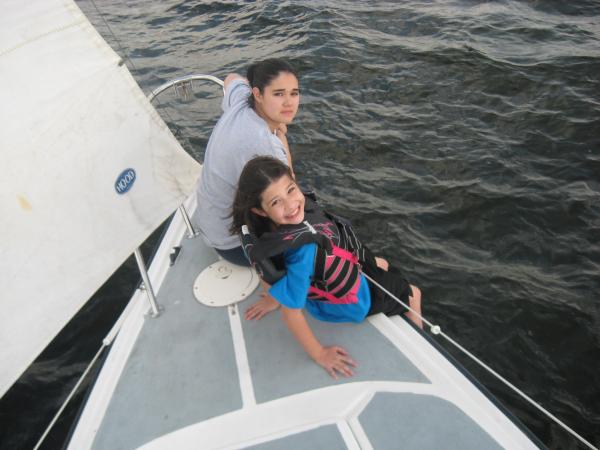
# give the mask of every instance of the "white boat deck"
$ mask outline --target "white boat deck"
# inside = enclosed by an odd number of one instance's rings
[[[109,403],[96,402],[93,392],[70,448],[92,447],[96,449],[173,448],[219,448],[304,449],[308,448],[449,449],[538,448],[535,444],[417,332],[403,319],[377,315],[360,324],[330,324],[307,319],[323,344],[344,346],[359,364],[354,377],[335,380],[308,358],[286,328],[277,311],[256,322],[245,321],[240,315],[258,297],[256,292],[238,306],[211,308],[201,304],[193,297],[192,284],[202,269],[217,261],[217,255],[198,238],[184,238],[179,256],[165,277],[156,298],[165,310],[159,318],[140,318],[137,339],[119,336],[95,387],[104,394],[114,391]],[[117,384],[108,380],[112,372],[119,372],[123,368]]]

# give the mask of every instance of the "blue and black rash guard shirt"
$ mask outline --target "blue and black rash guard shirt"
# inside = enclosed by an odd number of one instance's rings
[[[362,274],[358,294],[358,302],[354,304],[333,304],[322,301],[314,301],[307,298],[309,286],[314,272],[314,262],[317,245],[312,242],[297,249],[289,250],[284,254],[287,274],[271,286],[269,292],[277,301],[288,308],[297,309],[306,308],[312,316],[319,320],[331,322],[362,322],[370,309],[371,297],[366,278]]]

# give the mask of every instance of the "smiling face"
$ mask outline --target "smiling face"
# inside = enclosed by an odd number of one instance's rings
[[[293,120],[298,110],[300,95],[297,77],[290,72],[280,72],[278,76],[272,80],[270,84],[265,87],[262,93],[256,86],[252,90],[255,101],[255,109],[258,115],[262,117],[267,123],[272,132],[281,124],[290,124]]]
[[[305,200],[304,196],[294,180],[287,175],[284,175],[276,181],[272,182],[261,195],[261,208],[252,208],[252,212],[262,216],[267,217],[277,225],[294,224],[300,224],[304,219],[304,210]]]

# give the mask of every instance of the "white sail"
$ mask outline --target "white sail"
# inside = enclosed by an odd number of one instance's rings
[[[0,185],[0,397],[5,392],[83,304],[148,235],[191,193],[200,170],[199,164],[186,154],[147,100],[120,59],[103,40],[73,2],[63,0],[3,1],[0,17],[0,157],[2,171]]]

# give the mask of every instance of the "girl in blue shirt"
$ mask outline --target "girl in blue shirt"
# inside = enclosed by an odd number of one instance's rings
[[[269,293],[281,306],[283,320],[292,334],[312,359],[321,366],[335,379],[338,375],[351,376],[356,363],[341,346],[322,346],[312,332],[301,310],[306,308],[312,316],[320,320],[335,322],[360,322],[368,315],[382,312],[388,315],[403,313],[401,305],[378,289],[370,285],[362,273],[350,296],[328,301],[309,299],[309,291],[314,282],[316,243],[308,243],[298,247],[286,250],[284,254],[285,275],[270,287]],[[241,173],[233,207],[231,233],[240,233],[242,226],[247,225],[251,233],[258,237],[270,231],[281,230],[303,223],[305,219],[305,207],[313,208],[297,185],[290,168],[278,160],[270,157],[256,157],[248,162]],[[407,303],[420,315],[421,292],[418,288],[408,284],[398,271],[392,269],[384,259],[373,257],[367,248],[364,259],[360,261],[363,271],[399,298]],[[420,327],[423,327],[418,316],[410,312],[406,315]]]

